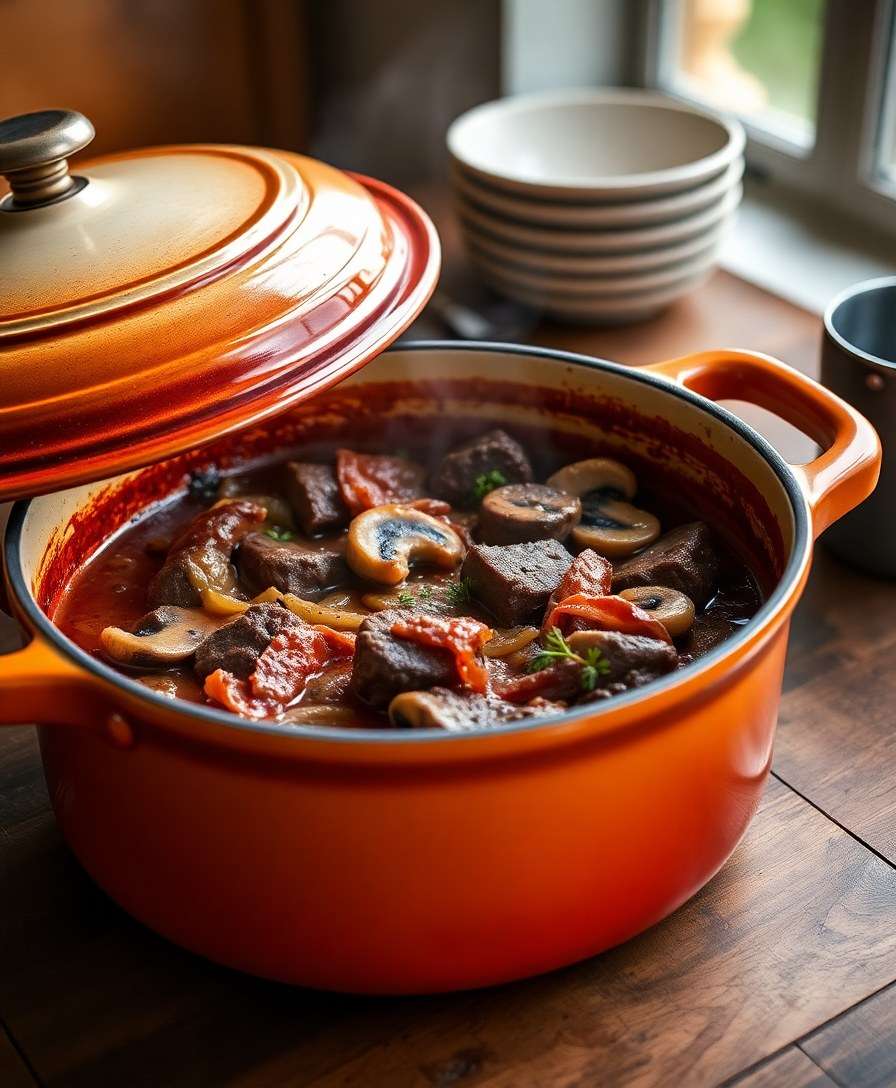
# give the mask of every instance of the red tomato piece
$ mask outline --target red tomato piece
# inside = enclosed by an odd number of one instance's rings
[[[544,626],[545,631],[557,626],[565,635],[577,630],[606,630],[654,638],[668,643],[672,641],[664,625],[651,617],[649,613],[623,598],[616,596],[591,597],[586,594],[578,593],[562,599],[547,615]]]
[[[477,653],[493,635],[493,631],[486,625],[470,617],[453,618],[427,614],[415,614],[392,624],[391,632],[398,637],[418,642],[423,645],[446,650],[453,655],[459,679],[462,685],[481,694],[487,690],[488,672],[484,664],[476,659]]]
[[[607,596],[611,593],[612,565],[609,560],[590,549],[585,549],[576,556],[568,569],[556,591],[552,594],[548,603],[547,614],[558,604],[566,598],[576,594],[582,594],[596,598]]]
[[[359,453],[345,449],[339,449],[336,458],[336,475],[343,500],[353,516],[373,507],[395,502],[403,502],[418,498],[421,494],[423,479],[423,471],[421,467],[403,458],[381,455]]]

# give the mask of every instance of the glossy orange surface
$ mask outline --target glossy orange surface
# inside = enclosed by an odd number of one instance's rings
[[[41,743],[50,793],[62,831],[88,872],[131,913],[172,940],[223,963],[288,982],[365,992],[422,992],[490,984],[557,967],[623,941],[677,908],[718,870],[736,845],[756,808],[769,767],[790,616],[809,573],[812,532],[864,497],[873,486],[880,454],[876,435],[864,420],[830,393],[773,360],[740,352],[708,353],[656,367],[662,378],[530,349],[439,345],[389,353],[320,405],[333,416],[377,395],[376,380],[415,379],[417,412],[455,410],[466,395],[471,410],[503,412],[509,423],[543,416],[547,404],[558,429],[591,434],[590,403],[605,435],[660,465],[677,449],[674,471],[684,486],[699,480],[723,517],[727,501],[760,552],[767,544],[779,584],[754,621],[729,643],[684,671],[624,697],[526,727],[505,727],[464,735],[267,728],[142,693],[135,684],[83,664],[34,604],[58,530],[98,498],[86,488],[15,511],[7,547],[8,585],[14,609],[35,637],[28,648],[5,659],[0,682],[0,721],[25,717],[42,722]],[[679,387],[693,384],[715,394],[770,403],[827,447],[818,460],[798,471],[788,469],[747,430]],[[476,385],[475,376],[488,372],[493,383]],[[297,418],[311,425],[310,405]]]
[[[346,174],[302,156],[259,149],[197,146],[149,149],[109,156],[81,165],[89,185],[58,204],[0,216],[0,257],[12,272],[0,302],[0,499],[38,494],[156,461],[263,419],[330,386],[382,351],[413,321],[434,289],[440,262],[438,238],[428,218],[414,202],[383,183]]]

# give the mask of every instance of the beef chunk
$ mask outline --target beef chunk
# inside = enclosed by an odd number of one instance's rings
[[[465,443],[452,450],[445,456],[432,478],[431,485],[435,494],[456,506],[473,506],[477,501],[475,487],[477,478],[493,472],[501,473],[497,483],[526,483],[533,480],[532,467],[522,446],[503,430],[495,429]]]
[[[606,671],[601,670],[598,677],[598,688],[606,690],[613,694],[645,684],[675,669],[678,663],[678,654],[675,646],[662,640],[641,636],[624,634],[614,631],[583,631],[570,635],[568,641],[571,648],[583,657],[588,649],[595,648],[599,650]]]
[[[462,578],[468,579],[472,594],[491,611],[502,626],[510,626],[524,623],[543,611],[551,594],[558,588],[574,557],[555,539],[504,546],[475,545],[467,554],[461,570]]]
[[[274,637],[286,631],[297,630],[306,626],[302,620],[278,603],[253,605],[235,620],[220,628],[201,643],[195,653],[195,671],[202,681],[219,667],[243,680],[252,673],[259,658]]]
[[[538,698],[527,705],[518,706],[495,697],[468,692],[458,692],[438,687],[428,691],[406,692],[396,697],[389,706],[389,715],[393,725],[409,728],[440,728],[458,732],[557,713],[565,709],[565,705]]]
[[[702,608],[716,592],[720,568],[720,559],[710,529],[703,522],[693,522],[672,530],[642,552],[615,567],[613,581],[613,592],[645,585],[660,585],[679,591],[690,597],[698,609]]]
[[[265,510],[257,504],[247,500],[234,500],[221,503],[198,515],[173,542],[163,566],[150,581],[147,591],[147,603],[151,609],[164,604],[193,608],[201,603],[199,592],[195,589],[188,575],[191,565],[199,568],[211,585],[226,592],[231,592],[235,580],[230,561],[233,549],[243,536],[264,520]]]
[[[298,522],[305,534],[311,536],[340,529],[346,525],[349,515],[341,496],[334,468],[330,465],[307,462],[289,462],[286,467],[286,488],[289,501]]]
[[[349,573],[343,556],[335,550],[308,548],[292,542],[276,541],[262,533],[252,533],[245,538],[240,547],[237,559],[241,576],[252,591],[258,593],[272,586],[282,592],[288,592],[304,598],[315,598],[346,581]]]
[[[445,650],[427,647],[413,641],[399,638],[391,633],[391,626],[398,620],[408,618],[409,611],[405,609],[389,609],[370,616],[362,623],[357,635],[351,682],[351,692],[364,702],[378,708],[386,708],[394,696],[402,692],[451,685],[456,679],[456,671],[452,654]]]

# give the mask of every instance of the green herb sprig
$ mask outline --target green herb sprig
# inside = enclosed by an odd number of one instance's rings
[[[272,539],[279,542],[284,542],[292,540],[295,534],[289,529],[279,526],[273,526],[266,530],[266,535]]]
[[[398,593],[397,600],[398,604],[402,606],[410,606],[414,604],[419,600],[425,601],[430,599],[432,595],[431,587],[424,584],[419,586],[416,595],[408,589],[403,590]]]
[[[598,647],[589,647],[582,656],[572,650],[562,633],[557,627],[553,627],[545,637],[542,651],[529,663],[528,672],[537,672],[549,667],[559,660],[569,659],[580,665],[580,684],[583,691],[588,692],[594,691],[600,677],[608,675],[610,671],[609,662]]]
[[[494,469],[486,473],[478,475],[475,479],[473,487],[473,497],[478,503],[489,493],[497,488],[507,484],[508,480],[500,470]]]
[[[443,594],[446,601],[453,606],[461,606],[469,603],[472,599],[472,585],[469,578],[465,577],[461,577],[456,583],[448,583],[443,590]]]

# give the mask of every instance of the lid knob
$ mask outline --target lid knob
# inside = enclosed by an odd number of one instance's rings
[[[87,118],[75,111],[56,109],[34,112],[0,120],[0,172],[9,182],[11,192],[0,204],[0,210],[17,211],[53,203],[72,195],[86,184],[86,180],[73,177],[69,174],[67,158],[88,145],[95,135],[94,127]]]

